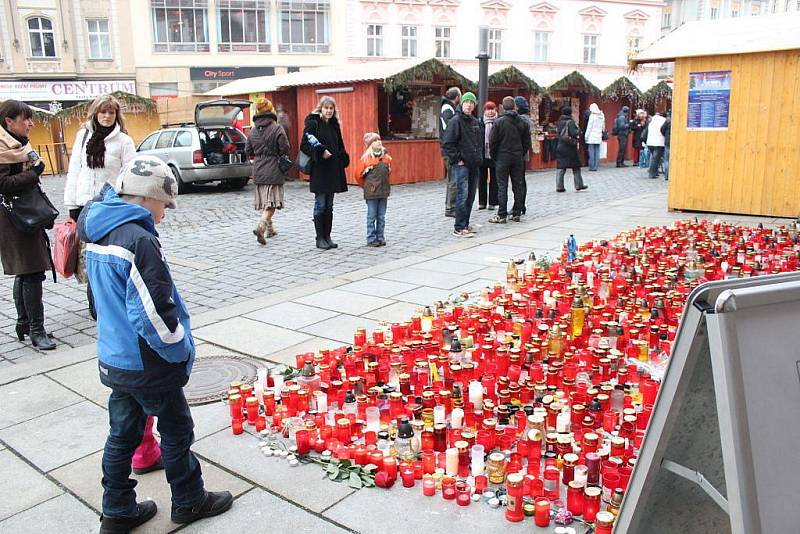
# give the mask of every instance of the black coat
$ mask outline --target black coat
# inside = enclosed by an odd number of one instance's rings
[[[351,159],[345,148],[340,126],[336,117],[332,117],[327,123],[318,115],[313,113],[306,116],[302,142],[300,149],[312,158],[312,168],[310,178],[310,192],[315,193],[338,193],[348,191],[345,170],[349,165]],[[308,138],[309,134],[317,138],[320,144],[315,147],[310,144]],[[323,155],[326,149],[333,155],[329,158],[324,160]]]
[[[632,135],[632,145],[633,147],[641,150],[643,147],[642,135],[642,131],[647,127],[647,123],[642,123],[637,119],[630,121],[629,130]]]
[[[665,147],[670,148],[671,126],[671,117],[667,117],[665,121],[660,130],[662,134],[665,138]]]
[[[278,124],[276,115],[272,113],[255,115],[254,120],[255,125],[246,143],[246,153],[250,156],[254,156],[253,167],[253,178],[255,183],[259,185],[281,185],[285,183],[286,175],[279,169],[279,160],[281,155],[287,155],[289,151],[289,142],[284,129]]]
[[[484,143],[483,129],[481,124],[475,116],[466,114],[459,108],[455,116],[449,121],[442,145],[442,153],[449,161],[451,165],[455,165],[462,160],[468,168],[478,168],[483,161]]]
[[[614,125],[615,135],[622,135],[627,136],[629,132],[629,122],[626,114],[621,110],[616,117]]]
[[[489,147],[491,159],[498,163],[504,164],[517,161],[522,161],[527,152],[531,149],[531,135],[529,123],[520,116],[517,112],[512,110],[506,112],[496,120],[490,133]]]
[[[439,135],[440,145],[443,141],[445,132],[450,121],[454,115],[457,106],[454,102],[442,96],[440,107],[439,124]]]
[[[581,136],[581,130],[571,116],[565,115],[561,115],[558,125],[559,139],[556,152],[557,169],[572,169],[581,167],[581,161],[578,149],[578,143]],[[561,138],[561,134],[568,125],[568,135],[576,142],[573,144],[564,142]]]

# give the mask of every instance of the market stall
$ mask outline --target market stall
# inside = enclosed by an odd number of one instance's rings
[[[602,94],[603,99],[601,105],[606,118],[606,124],[609,134],[613,133],[614,122],[621,109],[626,105],[629,109],[628,120],[633,119],[635,110],[644,105],[645,101],[643,94],[634,82],[626,76],[622,76],[603,89]],[[607,160],[613,160],[618,152],[619,142],[617,136],[611,135],[608,140]],[[626,160],[633,159],[632,139],[628,135],[628,144],[626,148]]]
[[[539,122],[544,125],[544,131],[547,132],[546,138],[552,143],[557,136],[556,126],[561,115],[561,109],[567,106],[571,106],[573,119],[579,124],[581,131],[585,131],[586,125],[585,113],[593,102],[599,102],[601,90],[582,74],[577,71],[572,71],[550,85],[546,90],[547,95],[539,105]],[[546,163],[546,167],[555,167],[555,161],[551,159]]]

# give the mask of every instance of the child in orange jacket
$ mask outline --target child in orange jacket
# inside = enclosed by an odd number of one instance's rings
[[[357,163],[356,179],[362,185],[367,206],[367,247],[380,247],[386,244],[384,236],[385,216],[387,201],[390,191],[390,177],[392,158],[387,153],[378,134],[371,132],[364,135],[364,143],[367,148]]]

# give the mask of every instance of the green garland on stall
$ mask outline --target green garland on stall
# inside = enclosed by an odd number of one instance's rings
[[[624,76],[622,76],[613,82],[602,91],[602,96],[615,100],[626,98],[634,105],[643,99],[643,95],[642,93],[631,80]]]
[[[488,83],[489,87],[493,87],[504,86],[515,83],[522,83],[529,91],[539,93],[543,92],[543,88],[537,83],[513,65],[509,65],[488,77]]]
[[[157,112],[157,106],[155,101],[149,98],[143,97],[133,94],[120,91],[110,93],[121,102],[125,104],[142,108],[148,116]],[[54,116],[62,118],[68,123],[75,119],[82,121],[85,119],[88,109],[92,102],[92,99],[75,106],[61,110]]]
[[[643,101],[652,106],[656,104],[657,101],[665,99],[672,99],[672,90],[666,82],[662,81],[648,90],[643,95]]]
[[[451,67],[434,58],[423,62],[413,67],[399,73],[386,78],[384,81],[384,90],[390,93],[416,80],[424,80],[428,81],[433,80],[434,76],[438,75],[444,78],[451,79],[464,90],[476,90],[476,86],[472,81],[460,74]]]
[[[570,87],[582,87],[586,92],[599,95],[601,90],[581,74],[577,71],[573,71],[565,76],[560,80],[556,82],[547,88],[547,92],[562,91],[566,91],[570,89]]]

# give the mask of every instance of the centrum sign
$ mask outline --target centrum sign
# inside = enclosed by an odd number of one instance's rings
[[[27,81],[0,81],[0,99],[13,99],[25,101],[77,101],[90,100],[104,94],[119,91],[135,94],[136,90],[135,80],[65,80],[49,81],[45,80]]]

